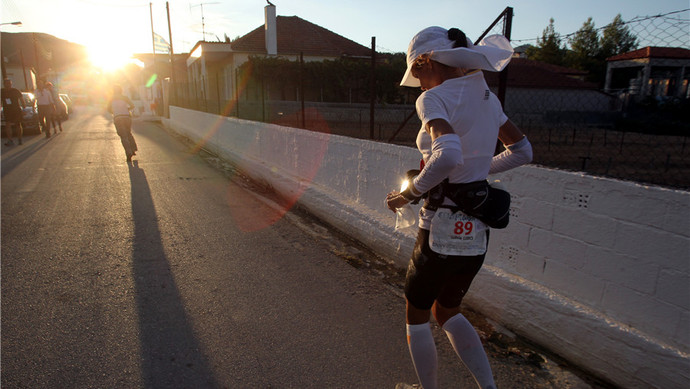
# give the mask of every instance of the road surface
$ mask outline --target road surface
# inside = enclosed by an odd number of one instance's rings
[[[63,126],[65,131],[46,140],[43,136],[25,137],[24,146],[2,146],[2,388],[393,388],[397,382],[417,382],[405,341],[402,272],[298,210],[283,210],[272,195],[242,178],[229,166],[165,130],[158,122],[136,119],[133,129],[140,150],[129,165],[109,116],[83,106]],[[487,345],[499,388],[600,388],[586,382],[516,339],[496,331],[482,317],[468,312]],[[439,351],[441,388],[474,387],[473,381],[436,326]]]

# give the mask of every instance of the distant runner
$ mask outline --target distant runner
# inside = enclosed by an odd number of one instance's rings
[[[131,162],[134,155],[138,149],[132,133],[131,126],[132,126],[131,111],[134,107],[134,105],[128,97],[123,94],[123,89],[118,85],[113,86],[113,95],[108,104],[108,111],[112,114],[117,133],[119,135],[127,157],[127,162]]]

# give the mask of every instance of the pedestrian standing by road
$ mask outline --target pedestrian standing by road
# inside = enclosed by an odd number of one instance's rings
[[[19,90],[13,87],[11,79],[3,79],[3,87],[1,91],[2,105],[6,121],[6,136],[7,138],[6,145],[10,146],[14,144],[12,137],[14,128],[17,127],[17,141],[20,146],[22,143],[23,128],[22,127],[23,109],[25,105],[22,94]]]
[[[45,83],[41,81],[39,87],[36,91],[36,96],[38,108],[38,113],[39,125],[45,132],[46,138],[50,138],[51,134],[51,129],[55,112],[55,102],[52,93]],[[54,131],[58,131],[56,127]]]
[[[476,46],[460,30],[429,27],[418,33],[411,41],[407,53],[407,70],[400,85],[420,88],[424,91],[416,101],[416,111],[423,125],[416,139],[424,164],[407,189],[401,193],[394,191],[387,195],[387,207],[393,211],[424,196],[426,200],[420,212],[418,237],[408,266],[405,288],[408,345],[419,381],[424,389],[437,389],[437,353],[429,322],[431,312],[446,334],[456,352],[480,388],[495,388],[491,367],[478,334],[469,321],[460,313],[460,305],[472,281],[482,266],[488,245],[489,225],[506,226],[510,196],[501,190],[508,199],[501,203],[493,200],[495,191],[486,181],[488,174],[507,170],[532,161],[532,148],[526,137],[506,116],[497,97],[489,89],[480,70],[501,71],[509,62],[513,51],[507,39],[499,35],[489,36]],[[501,154],[493,156],[498,138],[507,147]],[[466,207],[467,198],[473,201],[479,197],[490,202],[474,202],[472,207]],[[500,208],[500,217],[485,217]],[[413,387],[406,384],[398,384],[398,388]],[[469,212],[470,208],[482,210]]]
[[[46,89],[50,91],[54,104],[54,110],[53,115],[49,118],[56,134],[58,127],[61,133],[63,130],[62,125],[62,121],[60,117],[62,113],[63,109],[61,107],[62,104],[64,104],[60,99],[57,91],[51,82],[46,82]]]
[[[108,111],[112,114],[117,133],[119,135],[127,157],[127,162],[132,162],[132,156],[137,152],[137,146],[133,136],[131,128],[132,124],[131,114],[131,110],[134,109],[134,105],[128,97],[123,94],[122,86],[116,85],[113,88],[113,95],[108,104]]]

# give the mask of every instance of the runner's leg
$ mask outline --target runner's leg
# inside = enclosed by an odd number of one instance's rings
[[[438,367],[437,352],[435,343],[428,319],[429,317],[429,310],[419,310],[407,302],[407,318],[408,324],[406,325],[408,346],[418,379],[423,388],[428,389],[437,389],[437,373]],[[426,315],[426,321],[418,324],[410,324],[412,323],[422,321]]]
[[[480,339],[476,331],[472,325],[461,313],[458,313],[446,321],[442,328],[446,332],[447,336],[460,359],[470,371],[479,387],[483,389],[495,389],[495,385],[490,364]]]
[[[7,125],[5,127],[5,135],[7,139],[5,144],[7,145],[11,145],[12,143],[13,128],[14,124],[13,122],[8,120],[7,123]]]
[[[23,126],[21,120],[14,124],[18,127],[18,142],[20,145],[23,144]]]
[[[129,140],[130,138],[127,125],[126,117],[115,117],[114,122],[117,133],[121,139],[121,143],[125,151],[128,161],[130,160],[133,153],[132,151],[132,147]]]

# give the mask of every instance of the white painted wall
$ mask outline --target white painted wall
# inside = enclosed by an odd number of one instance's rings
[[[485,266],[475,280],[466,299],[468,304],[510,329],[557,353],[577,365],[627,388],[686,388],[690,380],[690,193],[640,185],[527,165],[498,177],[514,196],[511,211],[511,224],[506,230],[493,230]],[[394,232],[394,215],[383,206],[387,191],[398,188],[403,171],[418,166],[419,156],[416,149],[218,116],[171,106],[171,119],[163,121],[169,128],[197,142],[240,167],[245,173],[272,186],[286,197],[301,204],[314,214],[402,266],[406,266],[417,231]]]

